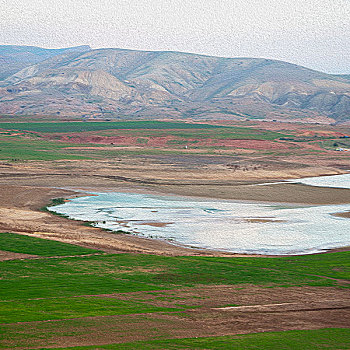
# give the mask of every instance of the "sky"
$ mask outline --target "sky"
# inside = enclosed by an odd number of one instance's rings
[[[165,50],[189,52],[226,57],[259,57],[283,60],[328,73],[350,74],[350,0],[170,0],[6,0],[0,0],[0,45],[30,45],[51,48],[69,47],[86,44],[94,48],[113,47],[144,50]]]

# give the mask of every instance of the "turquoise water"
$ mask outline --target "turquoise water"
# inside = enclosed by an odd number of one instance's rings
[[[62,205],[51,207],[50,210],[67,215],[72,218],[89,221],[94,221],[96,226],[113,230],[121,230],[146,237],[162,239],[189,246],[241,253],[272,254],[305,254],[318,252],[328,249],[350,245],[350,219],[332,216],[331,214],[350,210],[350,204],[342,205],[307,206],[281,205],[250,203],[220,200],[204,200],[178,196],[168,196],[133,193],[111,192],[107,193],[93,193],[97,196],[91,196],[76,198]],[[318,186],[323,183],[336,187],[337,183],[342,187],[350,188],[350,174],[333,177],[328,177],[311,178],[299,181]]]

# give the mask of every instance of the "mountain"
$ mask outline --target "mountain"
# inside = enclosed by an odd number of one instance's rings
[[[0,81],[5,79],[9,76],[28,66],[38,63],[47,59],[54,56],[59,55],[65,52],[81,52],[88,51],[91,49],[88,45],[69,48],[57,49],[45,49],[37,47],[31,46],[22,46],[4,45],[0,45]]]
[[[0,64],[3,79],[0,83],[0,113],[7,114],[48,115],[114,118],[118,117],[220,119],[218,118],[234,119],[249,118],[321,122],[329,123],[342,122],[350,119],[350,80],[348,75],[330,75],[285,62],[258,58],[223,58],[177,52],[159,52],[118,49],[100,49],[92,50],[88,47],[84,47],[56,50],[47,50],[38,48],[18,47],[0,47],[0,57],[8,57]]]

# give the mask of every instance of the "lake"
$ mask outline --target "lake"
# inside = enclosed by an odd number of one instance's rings
[[[251,203],[225,200],[197,199],[191,197],[115,192],[106,193],[92,193],[96,195],[76,198],[62,205],[48,208],[52,211],[66,215],[73,219],[93,221],[95,226],[116,231],[120,230],[146,237],[166,240],[183,245],[200,248],[206,248],[239,253],[279,255],[309,254],[339,247],[350,245],[350,219],[334,216],[330,214],[350,210],[350,204],[336,205],[286,205]],[[350,188],[350,174],[301,179],[296,181],[315,186]]]

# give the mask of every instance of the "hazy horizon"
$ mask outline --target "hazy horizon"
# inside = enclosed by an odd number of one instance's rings
[[[0,0],[2,10],[0,14],[0,45],[22,45],[49,48],[59,48],[83,45],[90,45],[93,49],[106,48],[115,48],[151,51],[176,51],[222,57],[251,57],[273,59],[285,61],[328,73],[339,74],[350,74],[350,47],[349,43],[350,31],[350,0],[324,0],[321,5],[315,0],[306,1],[296,0],[235,0],[212,0],[204,3],[198,0],[151,0],[128,1],[124,0],[102,0],[98,2],[91,0],[63,0],[58,3],[47,0],[32,0],[31,2]]]

